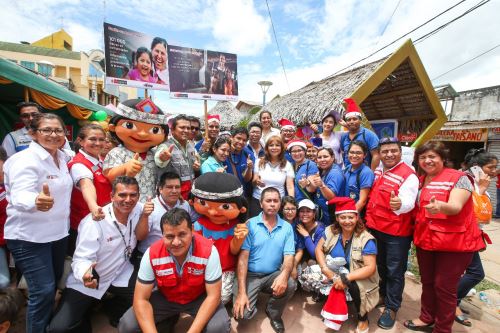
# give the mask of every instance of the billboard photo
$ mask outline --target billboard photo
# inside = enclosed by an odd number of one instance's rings
[[[170,84],[170,97],[174,98],[236,101],[238,94],[237,65],[237,56],[235,54],[183,47],[180,46],[168,45],[169,72]]]
[[[106,84],[121,85],[140,88],[162,90],[169,90],[168,64],[167,51],[167,43],[165,39],[161,37],[154,37],[135,31],[107,23],[104,23],[104,38],[106,65]]]

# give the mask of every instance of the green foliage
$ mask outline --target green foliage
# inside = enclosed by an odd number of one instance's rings
[[[250,121],[250,117],[246,117],[244,118],[237,123],[236,127],[242,127],[247,128],[248,125]]]
[[[258,113],[261,109],[262,107],[258,105],[259,106],[255,106],[251,108],[248,112],[249,115],[254,115]]]

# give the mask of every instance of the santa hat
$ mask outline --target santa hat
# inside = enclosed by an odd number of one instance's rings
[[[328,327],[335,330],[339,330],[343,322],[348,319],[348,309],[344,290],[339,290],[332,288],[328,297],[328,298],[323,307],[321,314],[324,319],[324,324]]]
[[[348,197],[336,197],[330,200],[329,200],[327,204],[330,205],[335,204],[335,214],[338,215],[344,213],[350,213],[348,212],[358,213],[357,208],[356,210],[355,202],[352,198]]]
[[[294,146],[298,146],[304,149],[305,152],[307,149],[306,145],[304,141],[295,139],[290,141],[287,146],[287,150],[290,151]]]
[[[295,124],[291,121],[285,118],[281,118],[278,122],[278,123],[281,127],[281,129],[289,128],[294,129],[295,129]]]
[[[346,104],[346,112],[344,115],[344,119],[346,119],[352,117],[361,117],[362,115],[358,105],[357,104],[352,98],[348,98],[344,99],[344,101]]]
[[[220,116],[221,115],[215,114],[211,115],[208,115],[207,119],[207,123],[213,122],[217,122],[216,123],[220,124],[221,121]]]

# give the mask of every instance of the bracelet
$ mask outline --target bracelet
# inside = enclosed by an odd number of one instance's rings
[[[343,284],[347,286],[350,286],[350,282],[347,278],[347,274],[346,273],[342,273],[341,275],[340,273],[340,277]]]

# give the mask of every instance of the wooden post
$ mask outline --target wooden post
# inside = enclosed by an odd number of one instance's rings
[[[144,97],[145,99],[149,98],[148,95],[148,89],[145,89],[145,93]]]
[[[24,100],[25,102],[29,102],[29,91],[28,87],[25,86],[24,89]]]
[[[208,132],[208,111],[207,100],[204,100],[204,111],[205,121],[204,119],[205,127],[205,140],[209,141]]]

